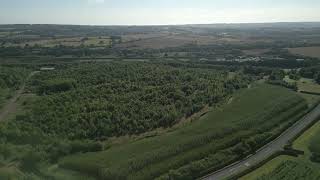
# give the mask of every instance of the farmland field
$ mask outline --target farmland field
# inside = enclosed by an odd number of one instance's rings
[[[165,134],[160,134],[153,137],[115,146],[105,151],[94,153],[88,153],[70,156],[63,159],[59,162],[60,167],[83,172],[95,176],[99,176],[102,178],[127,178],[131,179],[172,178],[193,178],[197,177],[208,170],[214,168],[218,168],[246,155],[252,150],[279,134],[283,129],[295,121],[299,119],[299,115],[305,111],[307,106],[304,100],[290,91],[282,88],[266,85],[256,85],[250,89],[243,90],[234,95],[232,102],[218,109],[214,109],[197,121],[176,130],[172,130]],[[253,99],[247,98],[253,95],[258,98]],[[254,132],[264,132],[258,135]],[[268,122],[263,120],[268,118]]]
[[[320,94],[320,85],[313,80],[314,79],[305,78],[301,78],[298,80],[296,80],[290,79],[287,75],[283,80],[288,83],[296,83],[297,85],[298,91],[300,92],[314,94],[316,95],[314,96],[315,98],[317,94]]]
[[[320,95],[320,85],[313,82],[307,81],[299,81],[298,84],[299,91],[309,92],[314,93],[319,93]]]
[[[307,56],[311,57],[320,58],[320,47],[302,47],[298,48],[291,48],[287,49],[290,50],[288,51],[294,54],[298,54],[300,55]]]
[[[158,49],[183,46],[190,45],[201,45],[224,44],[240,44],[243,42],[249,43],[253,43],[257,42],[256,40],[248,39],[240,37],[226,37],[203,35],[193,35],[181,33],[174,34],[159,34],[158,36],[146,35],[133,35],[125,36],[123,42],[117,46],[123,48],[145,49],[147,48]],[[264,39],[260,41],[265,41]]]

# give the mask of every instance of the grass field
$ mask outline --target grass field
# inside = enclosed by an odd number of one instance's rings
[[[298,88],[298,90],[301,91],[317,93],[320,93],[320,85],[316,83],[313,79],[302,78],[299,80],[298,81],[290,79],[287,75],[284,79],[284,81],[288,82],[289,83],[295,83],[296,81]]]
[[[283,79],[285,82],[292,83],[297,83],[298,89],[299,92],[306,92],[320,94],[320,85],[315,82],[314,81],[313,79],[301,78],[301,79],[297,81],[289,78],[289,76],[287,76]],[[303,93],[298,93],[310,103],[308,104],[312,104],[316,102],[320,99],[320,97],[319,95],[315,95]]]
[[[315,95],[302,93],[297,93],[302,97],[308,102],[309,106],[312,106],[318,103],[319,103],[320,99],[320,96],[319,95]]]
[[[191,179],[211,168],[219,168],[249,153],[250,147],[244,145],[246,141],[259,139],[258,144],[264,142],[273,137],[278,135],[281,131],[298,119],[306,109],[306,102],[294,93],[284,88],[267,85],[255,85],[249,89],[243,90],[234,95],[232,102],[226,104],[222,107],[213,110],[203,116],[199,120],[168,132],[150,137],[113,146],[102,152],[79,154],[67,157],[59,161],[60,167],[75,170],[105,179],[111,178],[116,179],[153,179],[159,177],[165,179],[169,178],[188,177]],[[249,98],[253,96],[257,98]]]
[[[292,166],[298,167],[294,171],[301,171],[301,169],[305,169],[309,173],[314,175],[312,176],[320,177],[319,168],[320,168],[320,164],[311,162],[309,159],[311,155],[309,148],[308,148],[312,138],[314,136],[320,131],[320,122],[318,122],[301,136],[293,143],[293,148],[304,151],[304,155],[302,155],[297,158],[289,156],[280,156],[272,160],[266,164],[259,168],[253,172],[239,179],[242,180],[247,180],[266,179],[267,177],[270,179],[277,179],[278,175],[285,172],[289,175],[292,170]],[[307,179],[307,177],[302,177],[298,175],[294,175],[299,177],[291,177],[291,179]],[[281,172],[277,172],[276,174],[276,169],[285,169]],[[285,174],[282,178],[288,178]],[[285,164],[289,164],[286,168]],[[300,172],[300,175],[305,173]]]
[[[296,54],[306,56],[318,58],[320,58],[320,47],[302,47],[298,48],[288,48],[289,52],[293,53],[291,54]]]
[[[124,36],[124,43],[117,45],[120,47],[133,48],[140,49],[149,48],[158,49],[170,47],[175,47],[182,46],[190,44],[205,45],[224,43],[239,44],[244,41],[249,42],[251,42],[248,40],[243,38],[227,37],[221,37],[206,35],[185,34],[183,33],[179,34],[179,33],[174,34],[170,33],[164,33],[162,34],[158,34],[154,35],[150,34],[140,35],[130,35]]]
[[[299,92],[300,91],[302,91],[314,93],[320,93],[320,85],[313,82],[301,81],[299,81],[297,85],[298,85]]]

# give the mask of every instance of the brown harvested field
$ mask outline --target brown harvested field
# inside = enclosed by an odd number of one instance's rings
[[[186,45],[190,44],[205,45],[215,44],[230,43],[239,43],[243,42],[243,40],[230,37],[228,38],[222,38],[214,36],[208,36],[184,34],[161,34],[163,35],[153,36],[146,36],[148,35],[133,37],[135,36],[131,35],[130,38],[128,36],[123,38],[123,43],[118,45],[118,47],[127,48],[143,49],[147,48],[158,49],[170,47],[177,47]],[[127,41],[129,40],[131,37],[131,41]]]
[[[169,33],[153,33],[149,34],[148,33],[144,34],[133,34],[123,35],[121,36],[123,44],[124,43],[135,41],[146,40],[146,39],[159,38],[164,37],[170,35]]]
[[[318,58],[320,58],[320,48],[319,46],[317,47],[306,47],[292,48],[288,48],[289,52],[293,53],[291,54],[296,54],[306,56]]]
[[[133,34],[127,35],[122,36],[122,43],[117,45],[117,47],[124,48],[142,49],[149,48],[154,49],[158,49],[170,47],[177,47],[186,45],[191,44],[202,45],[225,44],[234,44],[236,45],[245,43],[248,44],[253,44],[259,42],[268,42],[271,40],[263,39],[256,39],[245,36],[240,36],[236,37],[232,36],[205,35],[185,33],[177,33],[161,32],[159,33]],[[255,50],[250,50],[252,51],[247,53],[257,53],[259,54],[268,51],[268,49],[257,49]]]
[[[253,49],[249,50],[243,50],[243,53],[247,55],[249,55],[256,56],[261,55],[271,50],[269,49]]]

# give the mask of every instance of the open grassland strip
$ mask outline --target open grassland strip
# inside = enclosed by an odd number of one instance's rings
[[[318,46],[315,46],[311,47],[304,47],[292,48],[288,48],[289,52],[293,54],[296,54],[304,56],[311,57],[320,58],[320,47]]]
[[[307,130],[292,143],[292,147],[295,149],[302,150],[305,152],[304,156],[306,157],[310,155],[311,152],[310,151],[309,146],[312,141],[313,137],[317,136],[319,134],[320,130],[320,123],[318,119],[317,121],[315,121],[314,125]]]
[[[320,130],[319,130],[315,133],[316,134],[312,136],[310,142],[308,146],[308,150],[310,151],[307,151],[311,154],[310,159],[311,161],[316,163],[320,163],[320,144],[319,146],[320,138]]]

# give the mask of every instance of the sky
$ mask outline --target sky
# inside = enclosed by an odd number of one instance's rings
[[[187,24],[235,23],[283,22],[320,22],[320,0],[0,0],[0,24],[70,24],[93,25],[164,25]]]

